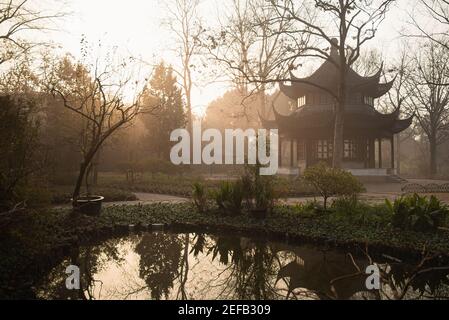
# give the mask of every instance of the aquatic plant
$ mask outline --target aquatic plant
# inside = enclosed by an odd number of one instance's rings
[[[203,212],[207,211],[207,206],[208,196],[206,187],[203,183],[199,182],[195,182],[193,185],[192,195],[192,199],[195,206],[200,213],[205,213]]]

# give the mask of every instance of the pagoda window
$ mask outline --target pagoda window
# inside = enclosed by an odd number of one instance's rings
[[[353,160],[357,159],[357,145],[356,141],[352,140],[344,140],[344,158],[346,159]]]
[[[364,97],[364,103],[370,106],[374,106],[374,101],[373,97],[365,96]]]
[[[304,106],[306,103],[306,96],[301,96],[303,97],[298,98],[298,108]]]
[[[322,160],[324,160],[331,159],[333,155],[333,146],[332,141],[328,140],[318,140],[316,146],[316,158]]]
[[[326,94],[321,94],[320,96],[319,103],[322,104],[328,104],[330,101],[329,96]]]

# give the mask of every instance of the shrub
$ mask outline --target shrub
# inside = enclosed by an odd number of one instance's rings
[[[342,220],[347,221],[353,224],[379,226],[385,226],[391,221],[391,215],[386,206],[381,204],[373,205],[360,201],[355,197],[341,197],[336,199],[332,202],[331,209],[334,213],[331,218],[342,221]]]
[[[360,193],[364,191],[363,185],[350,173],[342,169],[331,168],[326,163],[320,163],[312,167],[307,168],[304,173],[304,179],[310,184],[317,189],[317,190],[323,198],[324,202],[324,209],[327,210],[327,202],[328,198],[333,196],[348,197],[355,197]]]
[[[192,196],[193,203],[200,213],[204,213],[207,209],[207,199],[208,201],[207,191],[205,185],[199,182],[195,182],[193,185]]]
[[[234,214],[238,214],[241,212],[243,201],[243,185],[241,181],[237,181],[235,182],[223,182],[218,190],[214,194],[215,200],[219,208],[229,213]]]
[[[304,217],[310,217],[315,216],[316,213],[322,211],[322,205],[318,202],[315,200],[306,200],[308,201],[298,203],[291,207],[295,210],[296,214],[297,213]]]
[[[434,196],[427,197],[414,194],[398,198],[392,204],[388,199],[386,202],[387,206],[392,214],[392,226],[405,230],[412,230],[422,232],[434,231],[445,224],[446,218],[449,212],[449,207],[443,203]]]
[[[241,178],[241,182],[243,187],[244,197],[246,204],[249,209],[263,210],[265,211],[270,210],[274,207],[275,203],[280,197],[285,184],[278,182],[277,178],[273,176],[260,176],[260,169],[261,165],[257,164],[252,166],[246,166],[245,173]]]
[[[276,191],[274,187],[274,178],[267,176],[263,176],[265,177],[260,177],[256,184],[254,188],[255,194],[255,206],[257,210],[271,210],[274,206],[275,202],[278,198]]]

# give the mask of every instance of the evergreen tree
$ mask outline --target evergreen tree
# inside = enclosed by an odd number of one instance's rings
[[[184,128],[186,124],[186,112],[181,90],[177,84],[177,80],[174,74],[171,66],[166,66],[162,61],[156,68],[153,76],[149,82],[144,97],[145,103],[154,106],[158,106],[156,115],[145,115],[143,120],[148,131],[148,135],[147,139],[150,150],[155,157],[169,161],[170,150],[173,144],[170,141],[170,135],[173,130],[180,128]]]

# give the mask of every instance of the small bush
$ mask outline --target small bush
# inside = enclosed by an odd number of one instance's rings
[[[322,205],[318,202],[315,200],[306,200],[308,201],[297,203],[293,208],[304,217],[310,217],[315,216],[317,212],[318,213],[323,211]]]
[[[243,189],[243,185],[241,181],[237,181],[235,182],[223,182],[218,190],[214,194],[215,200],[217,205],[220,209],[225,211],[234,215],[241,213],[243,201],[244,194]]]
[[[327,202],[328,198],[333,196],[350,197],[356,197],[357,195],[365,190],[363,186],[351,173],[341,169],[332,168],[324,163],[320,163],[312,167],[307,168],[304,173],[304,179],[310,184],[317,189],[317,190],[323,198],[324,202],[324,209],[327,210]]]
[[[272,210],[276,202],[281,196],[285,187],[285,183],[279,182],[276,176],[260,176],[260,170],[261,166],[259,164],[255,165],[248,165],[245,169],[245,174],[241,177],[241,181],[243,188],[245,202],[246,202],[248,209],[253,209],[265,211]]]
[[[353,224],[361,225],[384,226],[388,224],[391,219],[391,215],[385,205],[373,205],[360,201],[354,197],[340,197],[332,202],[331,209],[334,213],[331,218],[341,221],[347,221]]]
[[[192,196],[193,203],[200,213],[204,213],[207,209],[207,204],[208,198],[207,191],[205,185],[199,182],[195,182],[193,185]]]
[[[444,225],[449,212],[449,207],[436,198],[435,196],[427,197],[416,194],[402,197],[397,199],[392,203],[388,200],[386,200],[387,206],[392,214],[392,226],[405,230],[412,230],[422,232],[434,231],[439,227],[445,226]]]

